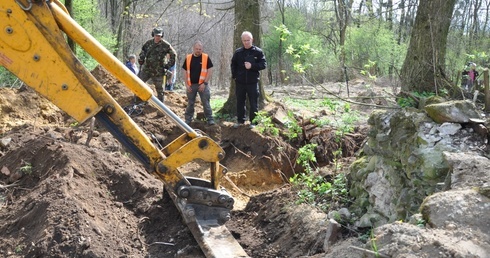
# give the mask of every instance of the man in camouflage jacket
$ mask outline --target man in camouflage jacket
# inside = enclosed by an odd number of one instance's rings
[[[138,62],[142,67],[138,77],[143,81],[146,82],[151,78],[156,88],[158,98],[163,102],[164,100],[163,76],[166,74],[167,70],[175,64],[176,56],[176,52],[172,46],[167,41],[163,40],[163,28],[154,28],[152,32],[153,39],[147,41],[142,47]]]

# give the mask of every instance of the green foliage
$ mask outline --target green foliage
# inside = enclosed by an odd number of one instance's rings
[[[310,60],[319,53],[319,51],[312,47],[309,43],[305,43],[305,44],[297,46],[291,45],[293,44],[288,45],[287,49],[286,49],[285,53],[290,55],[292,57],[293,61],[293,67],[295,71],[301,74],[306,72],[306,71],[309,67],[313,67],[313,64],[308,62]],[[300,33],[303,34],[305,33]]]
[[[371,74],[371,71],[376,69],[376,62],[369,60],[368,59],[368,63],[364,65],[364,68],[367,70],[361,70],[360,73],[368,77],[371,81],[375,82],[377,77],[375,74]]]
[[[404,108],[407,107],[416,107],[417,103],[414,99],[407,97],[400,97],[399,99],[398,97],[397,103],[399,106]]]
[[[359,116],[358,112],[353,111],[349,103],[340,101],[335,99],[326,98],[322,101],[322,105],[328,108],[332,115],[329,115],[330,119],[315,120],[314,118],[312,122],[320,126],[330,125],[336,128],[335,133],[335,142],[338,142],[339,148],[331,152],[335,156],[333,161],[336,169],[338,170],[341,168],[341,164],[339,160],[343,155],[342,146],[341,142],[345,135],[354,131],[354,124],[359,120]]]
[[[339,174],[334,177],[332,181],[327,181],[324,177],[317,175],[311,165],[311,164],[316,162],[314,150],[317,146],[316,144],[310,144],[305,145],[298,150],[298,157],[296,161],[298,164],[302,165],[304,169],[304,173],[295,174],[290,180],[291,184],[298,189],[298,203],[306,203],[314,205],[326,212],[330,208],[331,204],[345,201],[348,193],[346,182],[346,178],[344,174]]]
[[[31,174],[32,174],[33,167],[32,167],[31,163],[23,161],[22,160],[22,164],[23,164],[19,169],[22,173],[30,175]]]
[[[89,0],[80,0],[76,1],[73,1],[73,16],[74,20],[90,34],[100,43],[111,52],[113,52],[115,44],[115,37],[111,30],[107,20],[104,19],[100,12],[96,2]],[[76,51],[77,57],[88,70],[95,68],[98,64],[96,60],[84,51]]]
[[[15,247],[15,253],[18,253],[16,254],[22,253],[22,252],[25,248],[27,246],[23,245],[19,245]]]
[[[418,219],[416,225],[421,228],[425,228],[426,224],[426,221],[423,219]]]
[[[468,62],[473,62],[477,64],[477,70],[481,71],[481,69],[490,66],[490,58],[487,52],[490,47],[490,38],[479,36],[469,37],[473,34],[469,34],[465,31],[463,32],[459,26],[452,26],[449,31],[447,39],[446,54],[445,60],[447,68],[445,72],[447,77],[451,79],[455,83],[460,85],[461,73]]]
[[[336,111],[340,105],[340,101],[336,100],[337,99],[325,98],[322,102],[321,104],[326,107],[333,111]]]
[[[397,99],[397,104],[401,107],[415,107],[416,109],[417,103],[413,98],[407,97],[401,97]],[[425,92],[425,91],[421,93],[419,92],[412,92],[411,94],[416,97],[420,99],[421,98],[426,98],[430,97],[435,96],[435,93],[431,92]]]
[[[354,125],[359,119],[359,115],[357,111],[352,110],[349,103],[340,101],[336,99],[326,98],[320,103],[324,106],[328,108],[332,114],[329,119],[324,119],[320,120],[314,119],[311,121],[319,126],[329,125],[333,126],[337,128],[336,134],[341,137],[346,133],[351,133],[354,129]]]
[[[310,79],[316,77],[325,79],[329,64],[337,65],[335,53],[326,49],[324,40],[320,34],[306,27],[308,23],[304,14],[298,10],[290,7],[286,7],[284,15],[285,24],[282,23],[281,13],[277,10],[274,17],[271,22],[270,31],[263,35],[263,48],[268,59],[268,63],[273,67],[277,67],[281,58],[284,70],[280,72],[286,74],[286,80],[298,81],[299,75],[306,76]],[[318,51],[320,50],[328,50],[326,51]],[[282,48],[277,47],[282,45]]]
[[[387,24],[371,18],[369,21],[363,22],[361,26],[352,26],[348,28],[347,35],[347,39],[345,45],[346,56],[351,57],[351,66],[356,67],[362,67],[366,68],[364,64],[371,64],[370,68],[374,68],[376,74],[371,73],[370,76],[381,76],[389,74],[389,68],[393,65],[397,70],[401,69],[406,54],[407,46],[405,43],[398,44],[396,38],[396,34],[388,29]]]
[[[311,166],[311,162],[316,162],[316,159],[314,150],[317,146],[317,144],[313,144],[311,143],[305,145],[298,150],[298,157],[296,161],[296,163],[301,165],[306,170],[311,172],[312,170]]]
[[[351,111],[343,113],[342,113],[340,121],[341,121],[338,125],[336,132],[337,135],[342,136],[346,134],[346,133],[350,133],[354,131],[354,124],[359,120],[359,116],[357,112]]]
[[[488,64],[489,60],[489,56],[485,51],[479,52],[474,50],[470,53],[467,53],[466,56],[466,63],[473,62],[477,64],[483,65]]]
[[[375,257],[380,257],[378,252],[378,248],[376,242],[376,238],[374,234],[374,230],[371,230],[370,233],[370,242],[372,250],[375,254]]]
[[[376,241],[377,240],[375,235],[374,234],[374,229],[372,228],[370,229],[360,236],[359,235],[359,240],[363,242],[367,243],[371,246],[371,250],[374,252],[374,256],[376,257],[380,257],[380,256],[378,248]]]
[[[226,98],[220,97],[214,97],[210,100],[210,104],[213,111],[213,116],[218,119],[222,120],[231,121],[233,120],[233,117],[229,114],[224,114],[217,111],[221,110],[227,100]]]
[[[210,101],[211,109],[212,107],[213,112],[216,112],[221,109],[224,105],[227,99],[222,97],[213,97]]]
[[[288,119],[285,124],[286,130],[287,128],[286,133],[285,133],[289,140],[292,140],[298,138],[299,134],[303,133],[302,132],[302,128],[299,125],[297,121],[294,116],[294,114],[292,111],[288,111]]]
[[[307,110],[314,112],[321,110],[323,107],[322,100],[314,99],[300,99],[288,97],[285,97],[285,98],[281,100],[287,107],[290,107],[290,109],[294,109]]]
[[[346,183],[346,179],[344,174],[338,174],[331,183],[326,179],[310,171],[306,170],[301,174],[297,174],[290,179],[291,184],[298,190],[298,203],[305,203],[317,206],[319,208],[327,213],[332,204],[347,202],[348,193]]]
[[[279,34],[280,35],[279,38],[280,41],[286,41],[292,33],[289,30],[286,25],[282,24],[278,25],[280,26],[274,26],[274,27]]]
[[[19,88],[23,85],[21,81],[13,74],[5,68],[2,66],[0,66],[0,83],[1,83],[0,87],[4,87]]]
[[[258,111],[253,121],[253,122],[257,123],[256,129],[261,133],[264,134],[269,134],[273,136],[278,136],[279,134],[279,130],[274,124],[271,117],[264,111]]]
[[[112,33],[108,24],[99,13],[99,9],[96,2],[89,0],[79,0],[77,1],[73,1],[73,17],[83,28],[95,38],[105,47],[110,51],[114,50],[115,42],[115,38]],[[0,87],[5,87],[5,86],[17,88],[22,86],[22,82],[14,75],[4,68],[5,67],[0,66],[0,81],[1,83]],[[97,61],[84,51],[76,51],[77,57],[88,70],[91,70],[98,65]]]
[[[371,239],[372,231],[374,229],[369,229],[368,231],[358,237],[359,240],[365,243],[366,243]]]

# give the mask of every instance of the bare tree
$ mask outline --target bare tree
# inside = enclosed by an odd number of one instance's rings
[[[482,3],[482,1],[480,0],[475,0],[474,3],[473,7],[472,20],[472,24],[470,34],[470,47],[472,42],[476,42],[473,40],[478,38],[479,25],[480,22],[479,19],[480,18],[478,14],[480,10]]]
[[[282,49],[284,48],[282,40],[279,40],[278,53],[279,56],[277,57],[278,59],[279,73],[281,83],[284,84],[285,80],[285,73],[283,72],[285,68],[284,67],[284,61],[283,54],[282,54],[284,50]],[[284,26],[285,24],[285,10],[286,12],[285,4],[285,0],[276,0],[277,4],[281,17],[281,22]],[[273,69],[269,69],[270,72]]]
[[[334,0],[335,4],[335,13],[339,30],[339,38],[340,54],[341,70],[345,65],[345,52],[344,48],[346,37],[347,27],[350,20],[352,7],[353,3],[353,0]],[[344,76],[342,69],[339,73],[341,81]]]
[[[456,0],[426,0],[420,2],[418,9],[414,27],[412,31],[409,47],[401,72],[401,86],[403,91],[408,92],[412,91],[423,92],[434,92],[437,94],[441,86],[449,86],[445,74],[445,61],[447,37],[452,15]]]

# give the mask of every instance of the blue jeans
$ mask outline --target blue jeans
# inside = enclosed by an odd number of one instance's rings
[[[188,100],[188,104],[185,111],[185,122],[188,123],[192,122],[194,115],[195,108],[194,107],[197,94],[199,94],[203,107],[205,116],[207,119],[208,123],[214,121],[214,119],[212,115],[212,110],[210,104],[210,91],[209,86],[205,86],[205,88],[203,92],[198,92],[199,84],[192,84],[191,87],[192,91],[190,92],[186,91],[187,96]]]
[[[236,83],[236,87],[235,91],[237,100],[237,122],[241,124],[245,123],[246,117],[246,100],[248,95],[249,103],[250,107],[249,116],[250,123],[253,123],[254,118],[255,118],[258,111],[258,100],[260,95],[258,83],[248,84],[242,84]]]

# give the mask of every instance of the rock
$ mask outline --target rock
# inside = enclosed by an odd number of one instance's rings
[[[430,96],[432,97],[422,98],[421,97],[418,107],[420,109],[424,109],[426,105],[437,104],[441,103],[446,102],[446,99],[442,98],[444,97],[436,96]]]
[[[372,213],[367,212],[369,213],[365,213],[355,224],[356,227],[363,228],[371,228],[385,224],[388,221],[379,214],[374,213],[370,212]]]
[[[343,219],[341,220],[347,221],[351,219],[351,215],[350,211],[346,208],[342,208],[338,211],[340,215],[340,217]]]
[[[457,133],[462,127],[461,124],[457,123],[452,123],[446,122],[437,128],[437,129],[441,135],[453,135]]]
[[[486,184],[490,183],[490,161],[488,158],[474,155],[474,153],[460,153],[444,152],[443,154],[444,158],[449,165],[450,171],[449,176],[446,181],[446,189],[471,189],[475,187],[482,187]]]
[[[423,220],[423,218],[422,214],[418,213],[413,215],[412,215],[409,220],[408,222],[413,225],[420,225]]]
[[[323,250],[328,253],[332,245],[336,243],[338,239],[339,229],[340,231],[341,226],[338,222],[333,219],[330,219],[327,228],[325,236],[325,242],[324,240]]]
[[[7,176],[9,176],[11,173],[9,169],[5,166],[3,166],[0,171],[1,171],[1,173]]]
[[[7,148],[10,144],[12,140],[12,138],[8,137],[4,137],[6,138],[1,138],[0,141],[0,148]]]
[[[457,225],[458,228],[469,228],[475,231],[486,232],[484,233],[490,232],[490,217],[487,215],[490,214],[490,199],[473,190],[454,190],[436,193],[426,198],[420,208],[424,219],[432,228],[444,228],[449,224]]]
[[[440,123],[448,122],[459,123],[466,123],[470,122],[470,119],[480,119],[480,115],[475,105],[470,101],[462,101],[456,100],[442,103],[434,104],[429,105],[425,106],[425,111],[427,112],[428,116],[432,118],[435,122]]]
[[[441,125],[434,122],[423,112],[413,109],[398,110],[373,112],[368,121],[371,126],[368,138],[360,157],[351,165],[347,180],[351,182],[349,191],[354,200],[353,205],[348,209],[353,213],[361,217],[356,225],[360,227],[369,227],[400,220],[405,221],[409,220],[411,215],[418,213],[420,206],[426,197],[442,189],[445,181],[449,181],[450,188],[467,187],[479,187],[485,182],[490,182],[486,171],[490,171],[490,165],[486,165],[486,159],[474,152],[479,150],[474,146],[486,146],[486,139],[481,138],[476,132],[467,128],[461,128],[461,124],[448,122]]]

